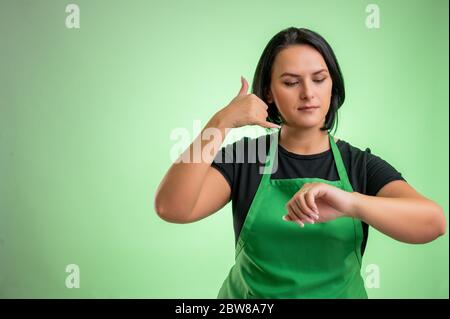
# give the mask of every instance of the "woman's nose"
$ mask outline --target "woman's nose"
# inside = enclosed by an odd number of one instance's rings
[[[312,98],[313,96],[313,92],[310,84],[305,82],[303,85],[303,89],[301,91],[300,95],[301,99],[308,100]]]

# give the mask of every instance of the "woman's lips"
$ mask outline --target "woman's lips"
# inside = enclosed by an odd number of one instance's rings
[[[305,111],[310,112],[315,111],[313,110],[320,108],[317,106],[307,106],[303,107],[299,107],[298,110],[301,111]]]

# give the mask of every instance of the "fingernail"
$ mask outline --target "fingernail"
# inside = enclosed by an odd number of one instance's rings
[[[288,221],[287,218],[287,216],[285,215],[283,215],[282,218],[284,221]]]
[[[319,218],[319,215],[315,214],[316,215],[313,215],[316,220],[320,219]]]

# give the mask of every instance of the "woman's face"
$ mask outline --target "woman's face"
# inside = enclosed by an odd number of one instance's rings
[[[310,46],[306,45],[293,45],[284,49],[277,54],[272,69],[270,90],[268,93],[268,103],[275,103],[282,117],[287,125],[302,128],[322,127],[330,105],[332,89],[332,80],[325,61],[320,53]]]

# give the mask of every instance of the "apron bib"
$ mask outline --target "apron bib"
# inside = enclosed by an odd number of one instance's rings
[[[360,220],[348,217],[341,217],[329,222],[313,224],[305,223],[304,229],[294,222],[283,221],[282,216],[288,213],[284,206],[305,183],[320,182],[326,183],[349,192],[353,192],[339,151],[332,136],[329,134],[330,145],[339,176],[339,181],[332,181],[316,178],[272,179],[271,175],[274,161],[277,157],[279,132],[272,134],[270,147],[264,169],[264,173],[243,225],[235,250],[235,262],[220,289],[217,298],[280,298],[284,299],[297,298],[368,298],[360,272],[362,259],[360,249],[363,238],[362,224]]]

